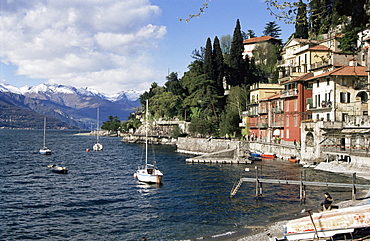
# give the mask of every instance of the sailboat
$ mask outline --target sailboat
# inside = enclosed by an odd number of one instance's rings
[[[44,117],[44,125],[43,140],[43,147],[39,150],[39,154],[47,155],[51,155],[51,151],[50,149],[46,147],[46,117]]]
[[[163,176],[163,173],[157,168],[156,168],[154,164],[149,164],[148,161],[148,100],[146,100],[146,119],[145,134],[146,132],[145,139],[145,166],[143,167],[139,167],[137,171],[135,172],[134,177],[136,177],[140,182],[161,184]]]
[[[103,146],[100,142],[99,144],[99,108],[97,108],[97,121],[96,136],[97,140],[96,138],[96,142],[93,146],[93,150],[96,151],[101,151],[103,150]]]

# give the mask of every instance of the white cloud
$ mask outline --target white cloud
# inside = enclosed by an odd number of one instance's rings
[[[160,15],[160,10],[157,6],[151,5],[148,0],[62,0],[41,0],[33,1],[30,5],[28,0],[19,0],[2,3],[2,12],[0,16],[0,52],[1,62],[18,66],[18,74],[25,75],[31,78],[48,79],[50,83],[69,84],[79,87],[87,86],[95,88],[107,93],[114,93],[129,89],[146,90],[159,74],[149,67],[151,60],[150,51],[156,48],[158,43],[166,33],[166,27],[154,25],[150,23]]]

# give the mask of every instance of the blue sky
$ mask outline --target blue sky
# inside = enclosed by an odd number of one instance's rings
[[[167,72],[178,72],[180,78],[192,60],[190,56],[193,50],[204,46],[209,36],[213,42],[214,36],[232,35],[238,18],[243,30],[253,29],[257,36],[261,36],[267,22],[275,20],[282,29],[281,37],[285,42],[294,30],[294,26],[276,20],[266,9],[266,5],[263,0],[211,0],[209,6],[199,18],[194,18],[188,23],[180,22],[178,18],[187,18],[189,14],[197,14],[205,0],[83,0],[79,1],[69,0],[2,0],[0,20],[0,82],[20,87],[25,85],[32,86],[42,83],[63,84],[79,87],[91,87],[109,95],[132,89],[140,91],[148,90],[154,81],[163,86]]]

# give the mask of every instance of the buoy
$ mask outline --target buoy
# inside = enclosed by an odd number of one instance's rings
[[[89,152],[90,150],[91,149],[86,149],[86,152]]]

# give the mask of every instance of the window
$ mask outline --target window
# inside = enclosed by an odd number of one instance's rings
[[[325,79],[327,80],[327,85],[330,85],[330,78]]]
[[[368,111],[363,111],[363,115],[366,116],[368,115]]]
[[[289,101],[287,100],[285,101],[286,105],[286,111],[289,111]]]
[[[340,92],[340,102],[343,103],[350,103],[350,93],[342,92]]]
[[[330,121],[330,113],[327,113],[327,121]]]
[[[294,127],[297,127],[298,125],[298,115],[294,115]]]
[[[286,125],[284,126],[289,127],[289,116],[287,114],[286,119]]]
[[[318,113],[316,116],[317,121],[318,120],[320,119],[320,115]]]
[[[298,99],[294,99],[294,111],[297,111],[298,107]]]
[[[317,87],[319,87],[319,80],[317,80]]]

